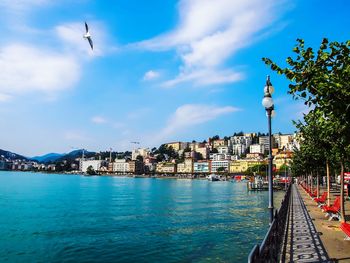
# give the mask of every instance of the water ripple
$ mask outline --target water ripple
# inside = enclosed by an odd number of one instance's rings
[[[190,180],[162,180],[113,177],[91,177],[0,172],[0,205],[2,209],[0,216],[0,257],[3,261],[14,262],[239,262],[245,259],[252,246],[263,238],[268,226],[267,192],[252,193],[247,191],[245,184],[235,184],[228,182],[213,182]]]

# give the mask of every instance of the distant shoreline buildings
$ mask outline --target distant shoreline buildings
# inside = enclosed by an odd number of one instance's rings
[[[116,159],[111,162],[108,159],[108,165],[105,164],[106,160],[96,160],[92,158],[88,160],[80,160],[82,169],[81,172],[86,172],[89,166],[96,171],[111,173],[122,174],[128,173],[133,174],[190,174],[213,173],[223,172],[234,174],[247,172],[249,168],[260,165],[267,165],[268,138],[265,134],[245,133],[222,138],[214,137],[202,142],[180,142],[182,141],[164,143],[158,150],[153,151],[148,148],[140,148],[134,149],[131,153],[131,158]],[[283,165],[289,166],[292,159],[294,149],[299,149],[299,144],[296,134],[273,134],[273,154],[274,158],[273,162],[275,170],[279,170]]]
[[[242,133],[242,132],[229,137],[220,138],[217,135],[202,142],[198,142],[194,141],[190,142],[169,142],[162,145],[157,149],[141,148],[134,149],[129,156],[119,156],[113,159],[110,155],[109,158],[101,159],[101,155],[87,158],[83,156],[75,158],[72,162],[63,161],[63,163],[57,164],[44,164],[33,161],[23,160],[11,160],[7,159],[2,155],[0,159],[0,170],[8,170],[60,172],[70,171],[86,173],[91,170],[101,174],[196,174],[218,173],[221,172],[233,174],[244,173],[253,167],[267,164],[268,138],[265,134],[255,133]],[[294,150],[299,148],[299,142],[296,134],[279,134],[272,135],[273,144],[274,168],[277,172],[283,166],[285,167],[290,165]]]

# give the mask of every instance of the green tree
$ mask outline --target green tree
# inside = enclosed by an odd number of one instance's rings
[[[214,148],[209,152],[212,153],[218,153],[218,150],[215,148]]]
[[[136,157],[136,161],[137,160],[141,162],[143,162],[143,156],[139,155]]]
[[[258,164],[248,168],[247,173],[247,174],[252,175],[255,173],[256,174],[262,175],[266,175],[267,167],[267,165],[265,164]]]
[[[85,172],[89,175],[96,175],[96,172],[92,166],[91,165],[87,167],[87,172]]]
[[[219,140],[220,139],[219,135],[216,135],[212,137],[211,140]]]
[[[332,140],[331,147],[336,155],[339,159],[341,175],[341,214],[342,220],[345,220],[344,200],[344,165],[349,157],[350,133],[350,40],[344,43],[336,42],[330,42],[325,38],[316,52],[310,47],[306,47],[303,39],[297,39],[297,43],[293,50],[295,55],[286,59],[288,66],[283,68],[268,58],[263,58],[263,61],[279,74],[283,75],[292,82],[289,85],[289,92],[296,99],[302,99],[304,103],[321,116],[318,120],[322,129],[325,129],[327,134],[332,134]],[[303,153],[310,157],[310,152],[307,154],[310,149],[305,149]],[[327,122],[327,126],[321,124]],[[303,143],[308,143],[305,139]],[[308,146],[312,146],[311,142]]]
[[[224,172],[225,171],[225,167],[218,167],[217,170],[217,172]]]

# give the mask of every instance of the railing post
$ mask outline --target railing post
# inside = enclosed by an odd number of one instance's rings
[[[283,237],[285,233],[286,224],[291,188],[291,184],[289,184],[287,191],[283,200],[281,204],[281,208],[277,211],[276,209],[273,215],[273,221],[267,233],[260,246],[256,245],[254,247],[250,253],[248,258],[248,262],[277,262],[281,252],[282,244]]]
[[[259,254],[260,248],[258,244],[254,246],[254,247],[250,253],[248,257],[248,263],[258,263],[260,262],[259,257],[260,255]]]

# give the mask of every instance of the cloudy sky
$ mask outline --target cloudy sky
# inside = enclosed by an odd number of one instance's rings
[[[336,41],[344,41],[349,39],[350,28],[348,14],[350,5],[346,0],[322,1],[316,0],[302,1],[264,0],[159,0],[143,1],[127,0],[109,1],[87,0],[68,1],[38,0],[0,0],[0,115],[2,122],[0,141],[0,148],[29,156],[38,155],[50,152],[68,152],[79,147],[102,152],[110,148],[119,151],[133,148],[132,141],[139,141],[142,147],[157,146],[164,142],[182,140],[202,140],[214,135],[229,135],[239,131],[252,132],[267,132],[267,120],[261,102],[266,77],[269,73],[276,91],[274,95],[277,114],[273,121],[273,132],[292,133],[294,129],[291,121],[299,118],[306,109],[287,94],[288,82],[268,69],[261,61],[261,57],[268,57],[282,64],[289,55],[297,38],[304,38],[307,45],[317,48],[324,36]],[[83,39],[85,21],[89,24],[94,43],[94,51],[90,50],[87,41]]]

